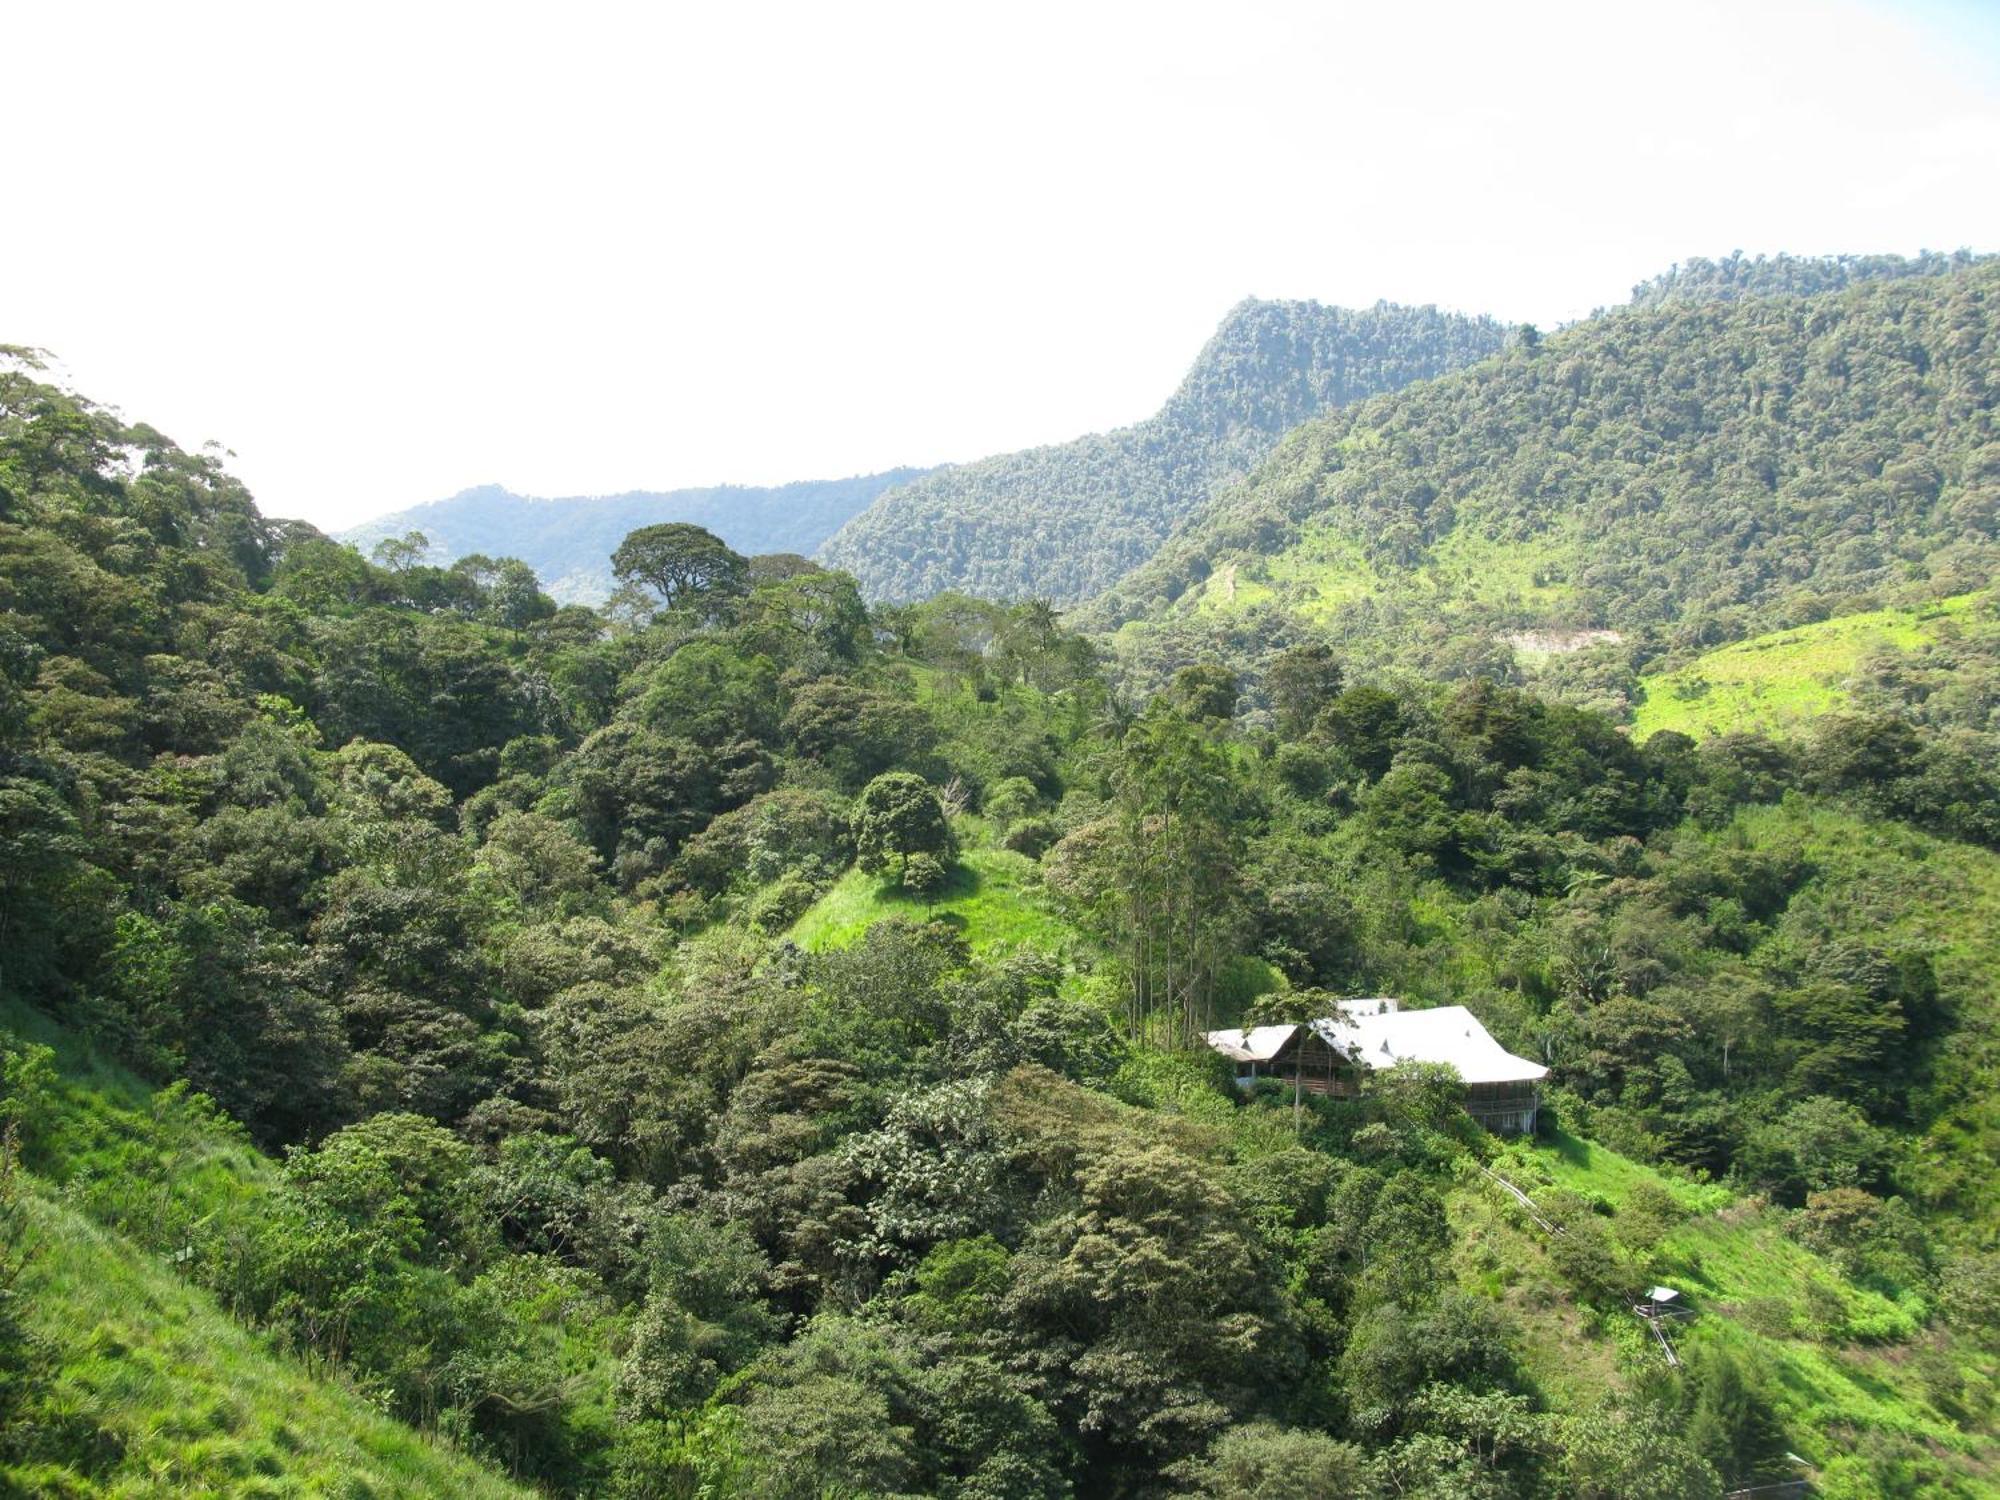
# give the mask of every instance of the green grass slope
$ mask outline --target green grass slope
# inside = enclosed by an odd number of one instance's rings
[[[27,1261],[20,1290],[29,1333],[41,1350],[43,1377],[26,1414],[36,1436],[28,1462],[0,1467],[0,1497],[190,1496],[495,1497],[529,1494],[491,1470],[381,1414],[329,1372],[311,1370],[229,1316],[208,1293],[172,1270],[171,1247],[199,1245],[270,1190],[277,1169],[235,1126],[179,1087],[158,1090],[102,1057],[75,1033],[21,1004],[0,1001],[0,1052],[41,1045],[53,1051],[53,1076],[33,1091],[26,1152]]]
[[[1696,738],[1750,731],[1780,736],[1816,716],[1852,706],[1852,679],[1870,659],[1882,653],[1907,654],[1938,640],[1942,622],[1964,618],[1979,595],[1967,594],[1945,599],[1926,609],[1878,609],[1766,634],[1702,654],[1678,669],[1644,678],[1644,697],[1635,708],[1634,733],[1641,738],[1668,729]]]
[[[928,903],[854,867],[798,918],[784,936],[813,953],[845,947],[858,940],[873,924],[891,916],[944,923],[958,931],[975,955],[1026,949],[1060,961],[1066,968],[1065,989],[1079,985],[1103,955],[1102,946],[1059,914],[1041,891],[1037,862],[1013,851],[982,845],[963,849],[945,888]],[[1230,963],[1224,974],[1217,1005],[1231,1018],[1255,998],[1286,986],[1284,975],[1261,958],[1243,954]],[[983,830],[974,825],[971,835],[984,838]]]
[[[1717,1187],[1674,1178],[1578,1137],[1559,1133],[1551,1140],[1510,1144],[1493,1170],[1544,1204],[1555,1189],[1576,1194],[1597,1208],[1589,1216],[1620,1236],[1628,1231],[1628,1200],[1641,1183],[1669,1195],[1683,1216],[1652,1252],[1650,1272],[1687,1296],[1696,1315],[1671,1330],[1681,1358],[1697,1362],[1708,1345],[1725,1346],[1761,1375],[1804,1459],[1837,1473],[1843,1455],[1859,1447],[1906,1446],[1978,1493],[1989,1493],[1997,1478],[1990,1435],[1966,1413],[1964,1394],[1992,1384],[1976,1351],[1919,1329],[1923,1309],[1848,1280],[1835,1265],[1790,1237],[1786,1212]],[[1494,1184],[1469,1172],[1450,1205],[1460,1239],[1455,1270],[1463,1286],[1502,1302],[1520,1325],[1529,1364],[1543,1388],[1584,1409],[1664,1373],[1665,1357],[1643,1324],[1624,1310],[1583,1311],[1549,1290],[1563,1281],[1549,1236]]]
[[[49,1197],[31,1201],[33,1255],[23,1284],[30,1331],[54,1350],[58,1367],[40,1409],[73,1436],[65,1463],[41,1462],[0,1474],[0,1494],[47,1496],[332,1496],[388,1500],[392,1497],[503,1497],[532,1493],[374,1411],[360,1396],[278,1354],[150,1254]]]
[[[846,946],[860,937],[873,923],[891,915],[943,922],[959,930],[976,954],[1000,946],[1028,945],[1055,956],[1072,955],[1086,940],[1050,908],[1039,887],[1035,862],[1016,852],[990,847],[965,848],[948,884],[929,904],[857,868],[851,869],[795,923],[786,936],[811,952]]]

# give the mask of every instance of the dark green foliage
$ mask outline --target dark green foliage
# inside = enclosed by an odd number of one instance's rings
[[[1145,559],[1183,517],[1193,514],[1219,485],[1252,467],[1287,429],[1315,415],[1497,353],[1506,333],[1497,323],[1384,303],[1354,312],[1305,302],[1246,302],[1231,311],[1161,412],[1139,425],[1062,444],[940,469],[886,493],[837,532],[821,551],[824,561],[853,573],[871,598],[912,601],[953,589],[990,598],[1044,597],[1061,603],[1089,598]]]
[[[747,560],[706,529],[690,523],[672,522],[641,528],[626,536],[612,555],[612,570],[622,584],[641,584],[653,590],[665,609],[687,609],[704,618],[715,618],[731,599],[747,590]]]
[[[1264,675],[1264,690],[1270,701],[1278,734],[1288,740],[1302,739],[1312,729],[1322,711],[1339,695],[1344,679],[1344,670],[1330,648],[1321,642],[1307,642],[1274,656]]]
[[[1182,1466],[1188,1493],[1223,1500],[1315,1500],[1328,1495],[1357,1496],[1371,1493],[1373,1488],[1362,1449],[1323,1434],[1282,1428],[1270,1423],[1250,1423],[1223,1433],[1202,1460]]]
[[[1691,1387],[1693,1403],[1687,1426],[1688,1443],[1732,1484],[1743,1488],[1758,1482],[1789,1477],[1785,1441],[1767,1397],[1735,1356],[1719,1350],[1709,1353],[1696,1370]]]
[[[906,772],[892,772],[877,777],[866,786],[856,804],[852,828],[858,863],[866,872],[894,874],[899,883],[910,884],[913,858],[929,856],[932,867],[925,875],[930,890],[943,882],[942,858],[951,857],[954,838],[935,791],[922,777]]]

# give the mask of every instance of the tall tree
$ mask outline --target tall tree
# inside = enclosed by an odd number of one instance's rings
[[[1236,792],[1227,750],[1202,726],[1160,702],[1134,725],[1125,738],[1117,782],[1116,855],[1119,927],[1130,985],[1129,1021],[1136,1032],[1163,1018],[1175,1039],[1186,1040],[1208,1027],[1220,975],[1232,954],[1240,910],[1236,879],[1242,843],[1233,826]]]
[[[612,555],[613,570],[621,583],[646,585],[655,591],[668,609],[688,608],[712,618],[727,599],[744,593],[748,581],[748,562],[713,533],[693,523],[675,522],[641,528],[629,534]]]

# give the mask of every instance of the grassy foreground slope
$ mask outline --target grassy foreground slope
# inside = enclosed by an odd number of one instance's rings
[[[24,1044],[51,1048],[53,1068],[32,1091],[25,1207],[27,1258],[17,1291],[41,1372],[22,1418],[31,1431],[26,1458],[12,1465],[0,1456],[0,1498],[175,1495],[400,1497],[527,1495],[490,1469],[380,1413],[359,1392],[273,1347],[172,1268],[170,1247],[208,1243],[271,1188],[276,1168],[230,1124],[180,1087],[155,1090],[31,1008],[0,1003],[0,1054],[24,1055]],[[20,1102],[19,1094],[0,1087],[0,1105]]]
[[[0,1473],[0,1495],[69,1496],[173,1495],[411,1497],[503,1497],[531,1493],[373,1410],[361,1396],[279,1354],[148,1253],[48,1196],[30,1205],[34,1255],[23,1282],[30,1332],[59,1353],[60,1369],[43,1407],[80,1439],[67,1462],[42,1461]]]

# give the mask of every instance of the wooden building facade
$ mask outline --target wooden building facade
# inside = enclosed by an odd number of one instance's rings
[[[1406,1011],[1392,998],[1338,1001],[1335,1014],[1316,1021],[1207,1033],[1207,1044],[1235,1062],[1237,1086],[1247,1089],[1266,1079],[1314,1096],[1355,1097],[1366,1074],[1413,1060],[1450,1065],[1462,1079],[1464,1108],[1480,1125],[1499,1134],[1531,1134],[1536,1127],[1541,1083],[1549,1069],[1505,1051],[1463,1006]]]

